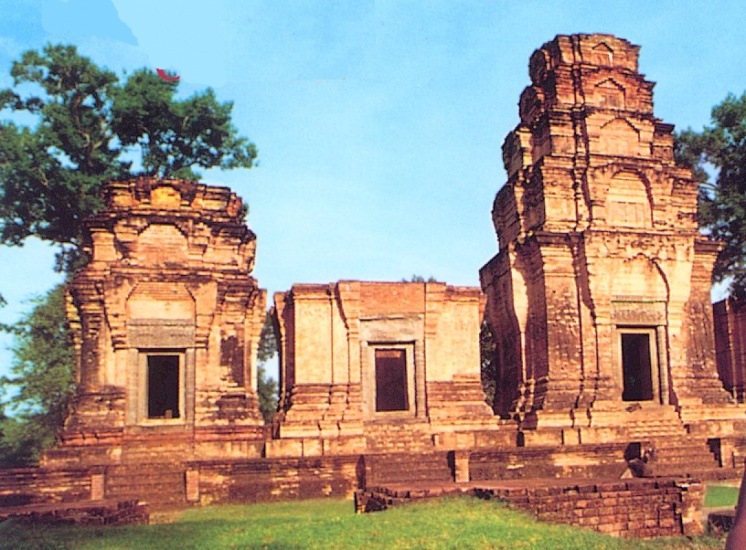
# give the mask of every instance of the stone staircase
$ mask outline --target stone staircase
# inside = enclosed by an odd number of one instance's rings
[[[632,420],[623,424],[627,437],[631,439],[639,439],[659,437],[670,437],[683,436],[687,433],[686,429],[677,416],[674,418],[654,418],[643,420]]]
[[[585,432],[581,437],[584,442],[600,439],[608,441],[609,436],[618,441],[627,440],[631,441],[662,436],[685,436],[688,432],[674,406],[632,402],[622,406],[615,403],[611,408],[599,410],[590,409],[590,426],[581,428]]]
[[[651,443],[655,448],[654,457],[651,462],[654,475],[658,475],[695,478],[701,480],[733,479],[738,477],[738,471],[731,467],[722,467],[719,460],[705,442],[688,435],[684,436],[676,436],[647,438],[642,442],[643,446]]]

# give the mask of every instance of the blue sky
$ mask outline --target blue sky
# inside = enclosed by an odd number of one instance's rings
[[[517,101],[529,80],[527,70],[530,53],[558,34],[601,32],[615,34],[641,46],[640,69],[655,85],[655,115],[679,127],[700,129],[709,122],[710,109],[730,92],[741,94],[746,88],[746,43],[743,39],[746,5],[743,1],[518,1],[358,0],[352,1],[158,0],[0,0],[0,87],[10,87],[9,66],[24,50],[41,48],[46,42],[75,44],[80,52],[121,75],[141,67],[162,68],[181,75],[180,94],[185,97],[211,86],[221,101],[234,101],[234,124],[259,147],[259,166],[250,170],[206,172],[204,182],[231,186],[250,206],[249,224],[259,237],[255,276],[271,293],[301,282],[328,282],[341,279],[396,280],[418,274],[458,285],[478,285],[478,269],[498,251],[490,216],[493,197],[505,180],[500,148],[506,135],[518,122]],[[0,311],[0,321],[10,322],[30,305],[24,301],[49,289],[59,278],[52,270],[53,250],[38,242],[20,249],[0,248],[0,291],[10,303]],[[4,370],[9,354],[0,351],[0,374]]]

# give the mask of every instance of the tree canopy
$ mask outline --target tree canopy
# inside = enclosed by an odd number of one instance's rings
[[[0,244],[19,245],[30,235],[62,245],[60,270],[70,269],[79,247],[83,220],[101,209],[100,189],[107,180],[143,175],[196,178],[195,168],[251,168],[257,156],[256,147],[245,137],[239,136],[231,123],[232,102],[220,103],[210,88],[187,99],[175,99],[178,83],[167,82],[148,69],[137,70],[122,83],[112,71],[100,68],[70,45],[47,45],[41,52],[27,51],[11,68],[14,88],[0,91],[0,109],[9,109],[19,119],[32,122],[27,125],[9,121],[0,122]],[[130,159],[140,152],[139,165]]]
[[[74,390],[74,348],[65,318],[65,286],[60,284],[35,301],[33,309],[11,327],[5,327],[16,337],[12,349],[13,359],[10,377],[0,377],[0,387],[6,390],[17,388],[17,393],[6,395],[12,416],[0,419],[0,465],[19,466],[35,461],[41,451],[53,441],[64,420],[68,400]]]
[[[267,313],[265,318],[258,345],[257,359],[258,363],[257,374],[257,390],[260,410],[264,418],[266,424],[271,423],[277,410],[278,400],[278,388],[277,381],[267,375],[266,368],[266,363],[276,356],[278,347],[273,328],[271,315]]]
[[[713,275],[714,282],[730,280],[730,291],[733,296],[746,297],[746,92],[739,97],[729,94],[723,102],[713,108],[711,115],[711,125],[698,132],[688,129],[677,134],[676,151],[677,161],[693,169],[695,177],[701,182],[699,197],[699,222],[704,231],[725,244],[718,258]]]

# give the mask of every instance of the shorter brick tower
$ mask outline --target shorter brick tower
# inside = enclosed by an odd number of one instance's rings
[[[275,312],[281,363],[281,410],[277,418],[275,438],[267,444],[267,456],[304,456],[427,451],[465,449],[495,444],[498,440],[496,419],[485,402],[479,371],[479,339],[481,294],[478,288],[449,286],[443,283],[426,283],[341,281],[333,284],[296,284],[289,292],[275,294]]]
[[[256,351],[264,317],[266,296],[252,277],[256,237],[245,224],[242,201],[228,189],[181,180],[142,179],[108,183],[104,191],[105,210],[86,221],[86,249],[92,259],[75,277],[69,289],[68,317],[73,330],[77,360],[77,391],[58,446],[45,454],[45,464],[104,464],[258,456],[262,450],[263,424],[256,395]]]

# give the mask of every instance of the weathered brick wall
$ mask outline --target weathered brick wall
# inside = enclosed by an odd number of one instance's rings
[[[357,456],[237,461],[213,461],[187,464],[187,496],[190,501],[204,503],[254,502],[300,498],[338,497],[351,495],[359,486],[358,478],[362,478],[362,464]]]
[[[0,508],[0,521],[8,519],[18,522],[30,523],[36,525],[41,524],[115,525],[149,524],[149,513],[148,506],[135,500],[129,501],[97,501],[89,503],[67,503],[32,505],[18,507]]]
[[[642,538],[701,534],[703,529],[700,519],[700,513],[704,492],[703,486],[696,482],[681,483],[674,480],[632,480],[556,487],[497,489],[475,489],[474,494],[481,498],[495,498],[506,501],[512,507],[533,512],[539,520],[580,526],[616,536]]]
[[[449,482],[453,480],[453,453],[445,452],[424,453],[410,454],[405,453],[365,455],[363,458],[365,477],[361,485],[368,486],[376,486],[394,483],[414,483],[425,482],[436,483]]]
[[[579,484],[563,484],[557,480],[531,480],[521,484],[506,482],[502,484],[476,483],[438,487],[427,489],[411,489],[376,487],[355,493],[355,507],[357,512],[379,511],[408,502],[451,494],[466,494],[485,499],[496,499],[506,502],[510,507],[533,513],[538,520],[574,525],[621,537],[646,538],[701,534],[700,512],[704,493],[702,485],[693,481],[679,482],[671,479],[649,480],[634,480]]]
[[[617,478],[625,472],[627,465],[624,456],[627,443],[614,443],[614,444],[578,446],[566,446],[559,450],[555,448],[526,448],[475,450],[470,453],[469,465],[470,479],[474,481],[483,480],[577,476],[585,478]]]
[[[746,303],[730,298],[713,304],[716,358],[718,373],[724,386],[739,403],[744,403],[746,399]]]
[[[91,499],[92,494],[91,485],[92,472],[87,469],[69,469],[53,470],[41,468],[21,468],[19,469],[0,469],[0,507],[17,506],[32,504],[56,502],[71,502]]]

